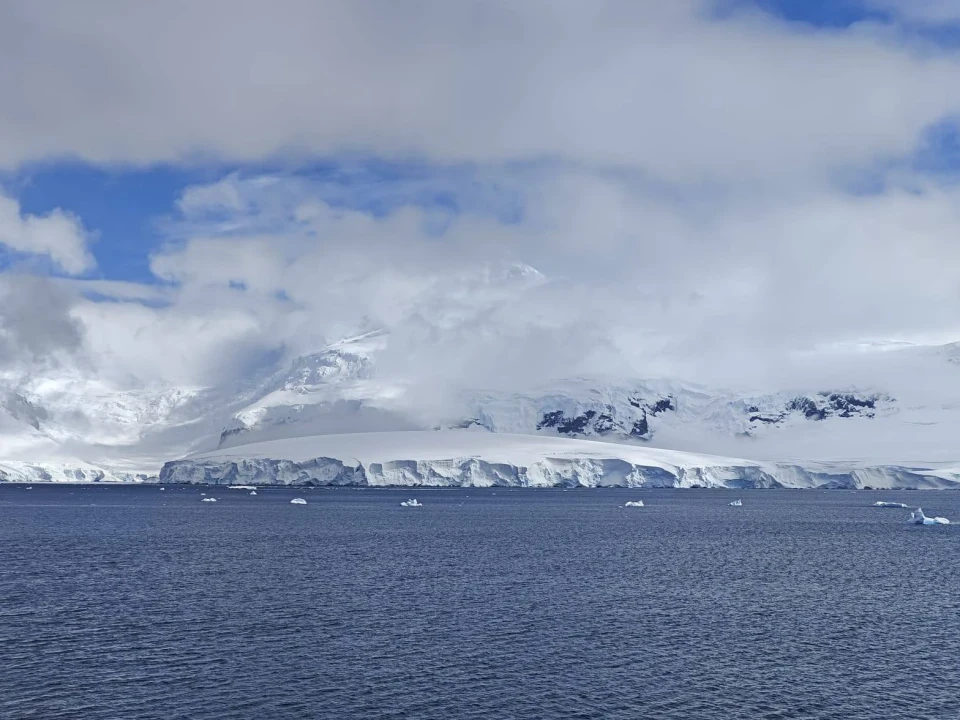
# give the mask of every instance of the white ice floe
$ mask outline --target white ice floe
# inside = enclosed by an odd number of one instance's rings
[[[254,490],[251,490],[250,494],[249,492],[249,495],[254,496],[258,495],[256,494],[258,493]]]
[[[161,491],[165,491],[165,488],[164,487],[160,487],[159,490]]]
[[[891,508],[906,509],[910,507],[907,504],[903,503],[882,501],[878,501],[874,503],[875,507],[887,508]]]
[[[730,506],[738,507],[742,506],[742,501],[738,499],[729,503]]]
[[[305,505],[308,502],[306,500],[302,498],[295,498],[290,501],[291,504]]]
[[[941,517],[929,517],[925,516],[921,508],[918,507],[915,511],[911,512],[909,523],[921,525],[947,525],[951,523],[947,518]]]
[[[403,507],[420,507],[423,505],[416,500],[418,499],[410,499],[403,501],[399,504]]]
[[[214,498],[204,498],[200,501],[203,502],[216,502],[218,501]]]
[[[244,490],[255,490],[255,486],[245,485],[226,485],[227,489]]]
[[[638,500],[636,501],[627,501],[624,505],[624,507],[644,507],[644,504],[642,500]]]

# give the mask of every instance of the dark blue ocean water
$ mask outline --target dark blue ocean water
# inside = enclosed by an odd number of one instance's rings
[[[960,520],[960,493],[768,491],[261,490],[257,497],[224,489],[0,486],[0,717],[17,719],[262,718],[718,718],[959,718],[960,714],[960,526],[922,527],[904,525],[908,511],[870,508],[877,498],[921,504],[928,513]],[[422,508],[398,507],[409,495],[421,499]],[[645,508],[623,509],[621,503],[639,496]],[[218,503],[200,503],[201,491],[218,498]],[[288,503],[298,495],[309,500],[305,507]],[[725,505],[740,495],[743,508]]]

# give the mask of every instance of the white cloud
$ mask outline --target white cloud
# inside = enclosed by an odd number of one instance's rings
[[[0,194],[0,245],[21,253],[48,256],[53,263],[65,272],[73,275],[80,274],[94,267],[95,261],[87,246],[87,235],[79,219],[57,208],[44,216],[22,214],[18,201]]]
[[[576,173],[546,178],[529,188],[524,223],[506,225],[468,214],[456,218],[442,238],[427,232],[424,211],[409,207],[379,219],[358,212],[332,208],[316,197],[304,213],[308,182],[284,178],[233,180],[247,210],[202,222],[186,216],[184,228],[194,233],[153,256],[152,270],[175,286],[164,291],[170,304],[160,308],[94,305],[80,311],[102,353],[114,358],[114,372],[151,375],[196,385],[242,370],[262,354],[282,349],[289,354],[309,352],[346,334],[378,326],[392,329],[391,349],[383,364],[396,376],[441,394],[451,386],[519,386],[542,377],[587,374],[667,375],[737,384],[785,374],[792,357],[821,347],[885,337],[908,338],[960,330],[960,257],[955,246],[960,190],[915,185],[868,197],[813,191],[783,195],[730,194],[721,203],[668,200],[612,179]],[[526,261],[546,272],[547,280],[508,271],[513,261]],[[217,369],[227,356],[238,361],[233,371]]]
[[[96,162],[156,162],[220,157],[233,161],[256,161],[273,154],[332,153],[353,149],[384,156],[422,153],[433,160],[491,163],[541,157],[559,157],[588,164],[633,166],[672,180],[751,179],[786,181],[911,150],[922,127],[960,109],[960,99],[943,90],[960,82],[960,63],[954,53],[915,53],[891,35],[862,29],[815,34],[748,12],[720,21],[710,16],[708,0],[561,2],[542,0],[523,2],[389,3],[229,0],[152,4],[103,0],[46,2],[5,4],[0,19],[0,63],[18,71],[0,76],[0,164],[9,167],[31,160],[72,155]]]
[[[497,194],[478,191],[438,236],[435,217],[381,187],[369,192],[394,210],[381,217],[341,207],[327,185],[298,175],[237,173],[185,190],[166,226],[170,243],[153,253],[150,266],[165,288],[75,283],[127,302],[79,302],[70,312],[85,329],[84,359],[102,377],[202,385],[240,376],[269,352],[303,353],[361,327],[385,326],[393,329],[388,371],[439,392],[452,384],[518,384],[551,375],[608,372],[751,382],[789,367],[790,357],[816,347],[880,337],[960,333],[956,237],[958,190],[893,177],[884,193],[857,196],[835,186],[833,173],[908,155],[925,127],[960,109],[949,89],[960,81],[960,59],[951,52],[909,45],[894,32],[866,23],[845,31],[813,32],[748,11],[717,21],[701,2],[489,2],[377,4],[283,0],[270,6],[250,0],[151,3],[84,2],[5,5],[0,23],[0,62],[21,71],[0,75],[0,166],[65,155],[97,162],[259,161],[271,155],[359,151],[383,158],[423,154],[426,168],[440,175],[462,161],[478,162],[477,174],[522,196],[517,222],[500,223]],[[25,219],[6,201],[19,244],[50,255],[68,273],[92,266],[79,222],[61,214]],[[530,282],[503,271],[518,260],[542,269],[549,282]],[[30,223],[50,223],[45,234],[23,231]]]

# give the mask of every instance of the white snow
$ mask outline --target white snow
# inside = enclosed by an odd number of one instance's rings
[[[283,459],[297,462],[322,457],[352,460],[365,466],[386,460],[434,461],[455,458],[481,458],[487,462],[533,464],[546,458],[565,459],[617,459],[667,469],[725,466],[753,466],[752,461],[657,449],[641,446],[542,436],[444,431],[401,431],[300,437],[252,444],[194,455],[189,460],[248,459]]]
[[[745,459],[717,458],[641,447],[537,436],[448,432],[400,432],[317,436],[259,443],[207,453],[167,464],[163,470],[164,482],[215,482],[226,471],[234,478],[261,483],[294,484],[300,483],[331,484],[468,486],[512,485],[545,487],[558,485],[611,486],[721,486],[748,476],[764,481],[763,469]]]
[[[771,380],[767,387],[710,388],[679,380],[608,377],[550,379],[522,389],[458,389],[438,401],[383,368],[389,333],[377,331],[347,338],[281,362],[238,383],[208,388],[169,385],[113,386],[74,369],[50,370],[29,379],[0,374],[0,482],[153,482],[165,462],[186,457],[192,464],[168,464],[163,481],[238,483],[428,485],[639,485],[767,487],[960,488],[960,459],[953,440],[960,429],[960,345],[910,347],[859,353],[786,383]],[[877,399],[869,417],[838,411],[820,421],[785,407],[798,397],[821,399],[833,390]],[[470,430],[436,432],[435,442],[415,438],[415,433],[456,426]],[[238,477],[227,477],[216,466],[229,461],[243,467]],[[560,412],[572,425],[544,424],[544,414]],[[643,439],[629,435],[635,423],[647,423]],[[580,438],[566,439],[590,413]],[[658,401],[668,399],[673,409],[651,409]]]
[[[285,484],[401,486],[406,485],[447,486],[499,486],[549,487],[558,486],[695,487],[808,487],[939,488],[960,487],[960,473],[891,466],[852,468],[838,464],[790,465],[672,451],[644,446],[540,436],[454,431],[412,431],[299,437],[227,448],[167,463],[161,471],[160,480],[166,483],[204,483],[241,482],[259,485]]]
[[[15,460],[0,461],[0,481],[15,482],[89,483],[96,482],[106,483],[135,482],[143,482],[149,478],[144,474],[134,474],[105,468],[88,462],[77,460],[68,461],[55,459],[46,461],[30,462]],[[5,438],[0,433],[0,445]]]
[[[307,502],[306,500],[302,498],[294,498],[289,502],[292,504],[304,505],[308,503]]]

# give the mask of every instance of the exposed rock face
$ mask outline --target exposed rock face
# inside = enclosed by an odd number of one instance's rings
[[[651,429],[648,417],[654,417],[662,413],[676,410],[674,398],[667,396],[648,401],[639,396],[634,395],[629,397],[627,407],[618,407],[612,404],[608,404],[599,409],[584,409],[580,412],[563,410],[554,410],[543,412],[535,430],[555,429],[558,434],[575,437],[600,436],[617,436],[643,440],[650,439]]]
[[[745,409],[751,425],[779,425],[792,416],[800,416],[807,420],[820,421],[830,417],[849,418],[857,417],[864,418],[875,418],[879,405],[890,405],[894,401],[889,396],[875,394],[863,394],[832,392],[821,392],[814,396],[797,396],[786,401],[778,411],[771,412],[769,408],[764,411],[756,404],[748,405]]]
[[[0,408],[5,409],[12,417],[37,430],[39,430],[43,421],[47,420],[48,414],[45,408],[32,402],[22,395],[14,392],[8,392],[4,398],[0,402]]]

